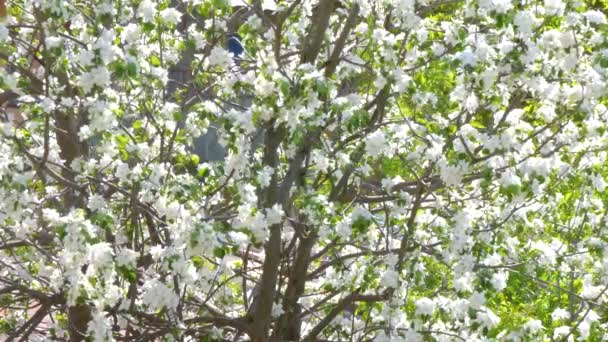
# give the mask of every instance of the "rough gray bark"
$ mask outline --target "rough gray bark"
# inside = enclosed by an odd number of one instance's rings
[[[262,269],[262,276],[260,282],[260,293],[253,301],[250,312],[251,332],[251,338],[252,342],[262,342],[267,340],[271,319],[271,311],[275,297],[279,267],[281,259],[281,224],[276,224],[270,227],[270,236],[264,247],[265,251],[265,257]],[[275,169],[279,162],[277,150],[283,138],[283,134],[282,130],[277,130],[270,125],[268,126],[265,138],[264,164]],[[263,207],[271,207],[278,202],[279,197],[278,188],[278,181],[276,173],[273,175],[269,186],[261,199],[261,203]]]

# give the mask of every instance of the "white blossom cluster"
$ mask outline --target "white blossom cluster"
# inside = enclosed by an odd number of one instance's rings
[[[13,0],[0,15],[0,277],[0,338],[27,340],[300,341],[545,341],[608,341],[608,191],[608,23],[602,1],[528,0],[288,0],[284,1],[170,0]],[[222,151],[222,159],[206,158],[211,147]]]

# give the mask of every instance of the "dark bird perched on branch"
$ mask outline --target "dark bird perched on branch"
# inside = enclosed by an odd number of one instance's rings
[[[228,51],[232,53],[237,60],[243,54],[244,50],[244,48],[241,42],[241,37],[237,34],[232,33],[234,34],[229,34],[227,41],[227,43]]]

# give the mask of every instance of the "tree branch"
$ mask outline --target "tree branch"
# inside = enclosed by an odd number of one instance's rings
[[[373,302],[382,301],[387,299],[387,294],[368,295],[364,295],[356,292],[350,294],[337,303],[335,307],[320,321],[302,341],[305,342],[311,342],[315,340],[317,335],[321,333],[333,320],[337,316],[347,308],[351,304],[357,302]]]

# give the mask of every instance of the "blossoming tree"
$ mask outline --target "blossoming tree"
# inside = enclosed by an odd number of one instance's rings
[[[351,341],[604,340],[608,331],[607,128],[608,26],[601,1],[519,0],[298,0],[229,2],[225,0],[10,0],[2,6],[0,30],[0,103],[4,122],[0,142],[0,331],[7,340],[244,341]],[[226,158],[208,162],[198,156],[192,142],[213,125]],[[238,33],[245,51],[237,57],[227,51],[226,41]]]

